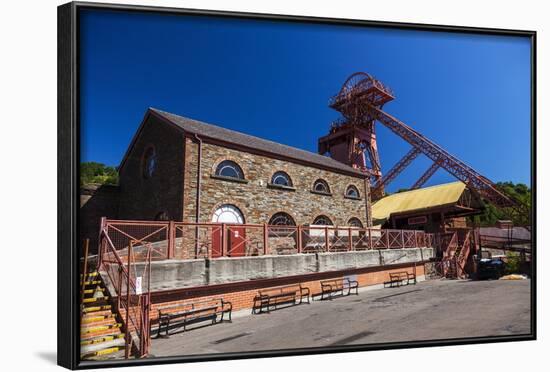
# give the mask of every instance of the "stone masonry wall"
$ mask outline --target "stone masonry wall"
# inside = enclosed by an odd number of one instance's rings
[[[174,220],[181,220],[183,200],[183,134],[178,130],[161,122],[153,116],[149,116],[124,166],[120,171],[120,196],[119,219],[154,220],[158,214],[164,212],[167,218]],[[156,158],[156,168],[152,177],[146,179],[143,175],[143,164],[145,151],[151,146],[155,148]]]
[[[364,226],[368,226],[364,178],[351,176],[227,148],[203,142],[202,152],[201,173],[200,222],[210,222],[214,211],[223,204],[232,204],[240,209],[247,224],[268,223],[273,213],[284,212],[290,215],[298,225],[311,224],[317,215],[325,215],[330,218],[334,225],[347,226],[350,218],[358,218]],[[198,143],[191,139],[186,139],[185,148],[185,176],[183,221],[195,222],[196,210]],[[216,167],[222,160],[233,160],[242,168],[246,182],[242,183],[213,178]],[[295,190],[288,190],[269,187],[272,175],[277,171],[284,171],[290,176]],[[310,191],[318,178],[325,180],[330,188],[331,196],[317,194]],[[360,200],[355,200],[344,197],[348,185],[353,185],[360,191]]]
[[[85,239],[89,239],[89,254],[96,254],[98,249],[98,239],[100,228],[100,223],[101,217],[113,218],[117,218],[119,205],[119,189],[117,186],[109,185],[90,184],[80,187],[80,199],[79,232],[80,236],[79,243],[79,250]]]

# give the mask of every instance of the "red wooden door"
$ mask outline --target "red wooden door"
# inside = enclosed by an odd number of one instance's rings
[[[223,228],[220,226],[216,226],[212,228],[212,233],[211,231],[212,236],[211,257],[215,258],[223,256],[222,255],[222,242],[222,232]]]
[[[228,255],[232,257],[238,257],[245,256],[246,244],[246,231],[244,227],[232,226],[229,230],[228,239]]]

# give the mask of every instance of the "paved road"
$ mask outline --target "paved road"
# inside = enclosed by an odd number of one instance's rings
[[[198,354],[264,350],[403,341],[520,334],[530,333],[530,281],[486,281],[480,282],[443,280],[422,282],[414,286],[373,290],[331,301],[315,301],[310,305],[302,305],[274,311],[269,314],[252,315],[236,318],[233,322],[204,327],[173,335],[166,339],[153,339],[151,352],[155,356],[194,355]]]

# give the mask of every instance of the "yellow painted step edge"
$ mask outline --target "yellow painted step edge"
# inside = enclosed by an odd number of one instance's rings
[[[94,289],[88,289],[84,290],[84,294],[90,294],[95,292],[96,291],[104,292],[104,288],[96,288]]]
[[[81,322],[82,324],[91,323],[98,321],[107,320],[105,319],[113,318],[113,316],[112,314],[110,315],[96,316],[84,317]]]
[[[121,323],[116,323],[114,324],[97,326],[89,327],[82,327],[81,330],[81,334],[85,334],[94,332],[112,329],[120,328],[122,325]]]
[[[96,271],[89,273],[86,274],[86,277],[89,277],[87,278],[97,276],[99,273]],[[83,275],[81,273],[80,275],[81,279]]]
[[[97,302],[103,300],[108,300],[109,298],[108,296],[104,296],[104,297],[91,298],[87,298],[83,299],[82,303],[88,303]]]
[[[96,339],[89,340],[85,340],[81,341],[81,346],[83,346],[100,343],[115,340],[113,339],[123,338],[124,336],[124,334],[122,333],[115,336],[107,336]]]
[[[84,308],[83,311],[85,313],[89,313],[97,311],[108,310],[112,309],[111,308],[111,305],[104,305],[102,306],[93,306]]]
[[[124,346],[116,346],[114,347],[105,349],[89,353],[83,355],[87,357],[96,356],[100,356],[108,354],[119,351],[124,349]]]

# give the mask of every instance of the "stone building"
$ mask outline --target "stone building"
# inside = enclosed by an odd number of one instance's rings
[[[132,249],[135,273],[140,273],[151,294],[151,322],[155,323],[159,307],[190,301],[221,297],[231,302],[234,310],[253,308],[259,289],[300,285],[310,288],[313,294],[321,291],[320,280],[345,277],[358,282],[359,287],[384,284],[393,272],[406,272],[419,280],[424,280],[424,265],[433,255],[433,239],[414,231],[403,233],[361,228],[372,227],[371,204],[368,174],[328,157],[153,109],[148,109],[119,166],[119,177],[117,213],[106,225],[103,236],[106,249],[100,258],[111,257],[111,245],[123,257]],[[102,275],[107,279],[108,292],[117,294],[116,279],[112,280],[111,273],[121,272],[115,260],[103,260]],[[279,229],[291,232],[285,236],[274,234]],[[153,258],[149,262],[142,253],[150,252]],[[254,245],[263,240],[263,251]]]
[[[120,181],[119,218],[137,220],[170,220],[190,222],[219,222],[252,224],[329,225],[366,227],[371,225],[371,217],[368,213],[370,200],[368,179],[364,173],[328,157],[186,118],[151,108],[147,112],[128,149],[119,167]]]

